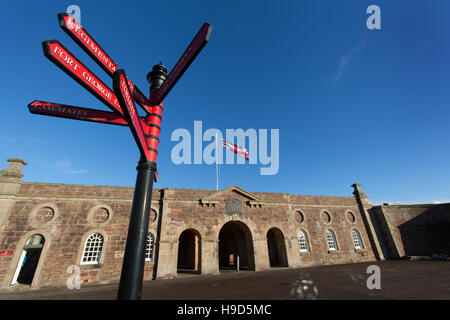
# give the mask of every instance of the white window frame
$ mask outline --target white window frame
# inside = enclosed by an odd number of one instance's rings
[[[299,250],[301,253],[310,252],[309,240],[308,237],[307,233],[303,230],[299,230],[298,233],[298,238]]]
[[[104,238],[102,234],[98,233],[93,233],[87,237],[85,243],[81,260],[80,265],[95,265],[99,264],[103,246],[104,242]]]
[[[351,230],[351,234],[352,236],[353,242],[355,249],[364,249],[364,247],[361,236],[360,232],[356,228],[352,228]]]
[[[153,234],[152,233],[148,233],[147,237],[146,246],[145,257],[145,261],[153,261],[154,248],[155,238]]]
[[[328,248],[331,251],[338,251],[339,249],[337,241],[336,236],[333,230],[329,229],[327,229],[326,232],[326,237]]]

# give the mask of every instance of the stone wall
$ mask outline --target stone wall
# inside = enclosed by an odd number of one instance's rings
[[[94,186],[42,183],[26,183],[21,181],[21,166],[27,163],[19,159],[9,159],[10,166],[1,172],[0,185],[0,250],[0,283],[0,288],[9,288],[22,254],[22,249],[29,238],[36,234],[42,235],[45,240],[31,287],[65,286],[67,278],[72,275],[66,272],[70,265],[80,266],[81,284],[117,281],[120,276],[123,254],[125,246],[134,188],[124,187]],[[105,238],[99,265],[80,265],[87,236],[99,232]],[[159,211],[160,190],[155,189],[153,193],[152,209],[155,214]],[[146,262],[145,279],[151,279],[154,262]],[[148,230],[156,236],[156,223],[154,220]]]
[[[377,219],[380,226],[383,237],[389,252],[390,258],[402,258],[408,256],[442,254],[450,255],[450,203],[443,204],[398,205],[390,205],[376,206],[371,209],[373,216]]]
[[[287,194],[253,193],[246,192],[238,187],[234,186],[218,192],[199,190],[165,189],[163,199],[164,211],[162,230],[160,260],[157,274],[176,275],[176,260],[178,252],[178,236],[185,230],[192,229],[200,233],[202,244],[202,273],[216,273],[220,270],[217,266],[218,256],[218,242],[220,229],[229,221],[238,221],[243,223],[250,229],[254,250],[256,271],[270,269],[268,255],[267,232],[274,227],[282,232],[286,248],[289,267],[299,267],[308,265],[353,262],[374,260],[374,254],[357,203],[353,197],[332,197],[291,195]],[[304,230],[309,238],[311,251],[307,253],[300,253],[297,234],[299,230]],[[229,198],[238,199],[242,204],[242,213],[234,215],[227,215],[226,202]],[[325,229],[332,229],[336,234],[339,250],[335,251],[328,250],[325,234]],[[364,249],[355,249],[351,233],[351,228],[355,228],[361,233]],[[326,222],[320,215],[327,211],[331,217],[331,222]],[[301,212],[302,220],[297,217],[297,212]],[[352,213],[354,220],[350,219]]]
[[[319,264],[343,263],[375,260],[375,256],[359,205],[356,197],[335,197],[249,192],[235,186],[220,191],[179,189],[172,188],[154,189],[152,197],[152,216],[149,230],[155,237],[160,233],[160,240],[156,239],[154,251],[159,253],[156,260],[146,262],[145,279],[152,279],[154,263],[158,264],[157,277],[178,276],[178,253],[180,236],[183,231],[190,230],[195,234],[196,248],[188,252],[197,252],[196,263],[201,274],[219,273],[220,233],[225,224],[245,233],[245,245],[240,244],[240,251],[244,250],[251,260],[250,269],[256,271],[270,269],[268,234],[276,235],[277,253],[290,268]],[[33,235],[38,234],[44,237],[44,242],[31,287],[64,286],[71,275],[67,271],[70,266],[78,266],[81,270],[81,285],[95,283],[118,282],[122,265],[134,188],[21,182],[21,166],[27,163],[17,159],[10,159],[10,166],[0,178],[0,214],[0,252],[7,253],[0,256],[0,288],[8,289],[16,271],[26,242]],[[99,263],[94,265],[81,264],[86,239],[95,232],[101,234],[104,240]],[[310,252],[299,252],[298,230],[302,230],[308,235]],[[338,250],[329,250],[325,236],[326,229],[332,229],[337,238]],[[364,248],[355,249],[351,229],[358,229]]]
[[[29,183],[23,183],[20,193],[16,197],[14,205],[10,211],[8,219],[3,225],[0,235],[1,250],[10,250],[13,254],[6,256],[0,256],[0,282],[2,287],[8,287],[14,273],[24,245],[27,239],[35,233],[44,236],[45,241],[38,268],[34,277],[33,286],[62,286],[70,275],[65,272],[70,265],[78,265],[81,269],[81,283],[116,281],[120,275],[132,202],[133,188]],[[96,232],[100,233],[105,238],[99,266],[80,265],[82,254],[87,237]],[[153,196],[152,207],[157,213],[159,204],[159,190],[155,190]],[[153,263],[149,262],[146,267],[146,278],[150,280]],[[156,224],[154,221],[148,231],[156,235]]]

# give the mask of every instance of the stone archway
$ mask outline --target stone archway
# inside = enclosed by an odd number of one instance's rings
[[[255,270],[253,242],[251,232],[247,226],[243,223],[238,221],[231,221],[224,224],[219,233],[219,270]]]
[[[280,229],[276,228],[271,228],[267,233],[267,239],[270,267],[288,267],[288,263],[285,242],[283,234]]]
[[[183,231],[180,235],[179,240],[178,252],[177,273],[201,273],[201,237],[198,231],[192,229],[188,229]]]

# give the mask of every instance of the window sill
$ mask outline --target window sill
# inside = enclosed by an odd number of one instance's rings
[[[328,250],[328,254],[339,254],[342,253],[338,250]]]
[[[353,251],[358,252],[365,252],[369,251],[365,248],[361,248],[363,249],[356,249]]]
[[[80,270],[97,270],[101,269],[101,265],[99,264],[84,264],[83,266],[83,264],[79,266],[80,268]]]
[[[312,252],[310,251],[306,252],[300,252],[300,254],[301,256],[305,256],[312,255]]]

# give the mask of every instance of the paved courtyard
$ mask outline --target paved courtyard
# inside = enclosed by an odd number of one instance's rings
[[[268,272],[225,272],[218,275],[200,276],[185,275],[172,279],[159,279],[155,281],[145,281],[143,288],[142,299],[151,300],[261,300],[330,299],[450,299],[450,261],[385,261],[381,262],[325,266],[321,266],[293,269],[282,268]],[[10,292],[0,291],[0,300],[116,300],[118,284],[82,286],[78,289],[70,290],[66,288],[47,288],[35,290],[15,290]],[[373,275],[366,272],[369,265],[376,265],[380,267],[380,283],[381,289],[367,289],[367,279]]]

